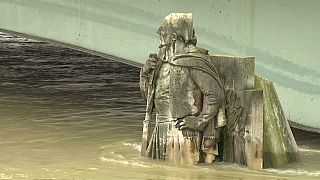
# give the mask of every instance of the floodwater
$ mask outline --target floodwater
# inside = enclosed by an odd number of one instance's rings
[[[139,69],[103,58],[45,43],[0,33],[0,179],[108,179],[236,179],[320,179],[320,136],[309,138],[297,133],[298,142],[301,152],[301,161],[279,169],[270,169],[255,171],[233,164],[218,163],[213,165],[201,165],[192,167],[178,166],[169,163],[141,158],[139,153],[144,109],[144,103],[139,90]]]

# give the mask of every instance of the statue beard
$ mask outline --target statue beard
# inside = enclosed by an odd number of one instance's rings
[[[158,55],[159,59],[165,62],[166,62],[168,58],[167,55],[168,45],[166,44],[160,44],[159,47],[159,51]]]
[[[158,55],[159,59],[165,62],[167,62],[170,57],[171,57],[175,50],[174,49],[174,43],[168,43],[166,44],[160,44],[159,47],[159,51]]]

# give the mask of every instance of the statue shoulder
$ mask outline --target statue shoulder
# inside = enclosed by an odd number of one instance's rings
[[[172,58],[171,62],[173,65],[182,66],[192,67],[195,66],[207,66],[207,65],[212,63],[209,55],[208,50],[198,47],[194,46],[190,48],[186,48],[186,49],[187,50],[182,53],[176,55]]]
[[[221,84],[220,76],[218,72],[209,55],[207,50],[201,48],[195,47],[194,49],[188,52],[175,55],[169,63],[174,66],[186,67],[187,68],[191,69],[196,70],[196,72],[206,73],[213,77],[220,85],[218,86],[222,87]]]
[[[194,46],[193,47],[189,49],[189,53],[194,53],[206,55],[209,55],[209,51],[206,49],[200,47]]]

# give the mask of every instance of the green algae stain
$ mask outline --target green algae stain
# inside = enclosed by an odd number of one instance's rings
[[[263,134],[264,142],[264,168],[269,168],[282,167],[287,164],[293,161],[296,161],[298,157],[298,149],[295,141],[292,134],[291,130],[285,117],[280,103],[276,92],[272,82],[268,80],[262,78],[258,76],[255,76],[255,88],[258,90],[263,90],[264,95],[264,136]]]

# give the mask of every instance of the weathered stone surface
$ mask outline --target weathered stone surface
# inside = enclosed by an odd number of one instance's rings
[[[227,125],[223,131],[222,148],[222,157],[224,161],[246,165],[250,168],[255,169],[280,167],[288,163],[297,159],[298,155],[298,149],[290,128],[288,123],[283,113],[282,108],[272,82],[256,76],[254,70],[254,57],[213,56],[210,58],[217,68],[220,74],[226,90],[226,107]]]
[[[263,159],[262,153],[263,147],[263,92],[254,90],[247,90],[235,92],[230,90],[226,92],[227,103],[226,114],[228,122],[226,128],[224,129],[223,144],[223,160],[228,162],[235,163],[247,166],[252,169],[262,169]]]
[[[249,168],[254,169],[262,169],[263,167],[263,111],[263,91],[251,90],[246,90],[243,94],[243,102],[245,109],[247,113],[247,118],[245,126],[245,132],[244,136],[245,142],[245,150],[246,164]]]
[[[214,66],[210,62],[207,50],[196,46],[197,40],[193,26],[192,17],[192,13],[172,13],[165,17],[157,31],[160,36],[159,54],[150,53],[149,57],[140,72],[140,87],[146,98],[146,114],[144,122],[142,142],[142,154],[149,158],[163,160],[185,165],[192,165],[200,163],[213,163],[217,154],[219,136],[221,127],[225,126],[224,105],[224,89],[218,73]],[[151,136],[148,137],[149,125],[149,121],[155,121],[155,126],[152,130]],[[155,118],[152,118],[152,113],[156,114]]]
[[[230,90],[239,91],[243,90],[254,89],[255,66],[255,58],[253,57],[246,57],[230,56],[216,55],[212,55],[211,59],[213,63],[218,70],[220,75],[221,75],[222,81],[226,90]]]
[[[142,153],[154,159],[161,159],[183,164],[193,165],[201,162],[210,163],[215,161],[217,142],[220,142],[219,147],[223,161],[245,165],[252,169],[257,169],[282,166],[297,158],[298,149],[288,123],[285,118],[275,90],[271,82],[255,76],[255,57],[246,57],[214,55],[207,59],[207,51],[195,46],[191,48],[191,43],[187,51],[180,51],[188,54],[174,55],[174,59],[170,59],[170,54],[166,59],[166,52],[172,52],[177,49],[168,50],[166,46],[162,46],[166,51],[160,50],[161,61],[157,61],[154,71],[149,71],[153,60],[158,59],[150,56],[141,73],[142,90],[148,92],[147,101],[147,114],[144,123]],[[215,126],[217,114],[214,110],[218,108],[216,99],[221,100],[222,109],[225,114],[227,123],[223,130],[223,135],[219,136],[221,126]],[[158,118],[151,137],[148,123],[155,106]],[[174,39],[177,48],[187,47],[183,38]],[[189,116],[192,109],[202,110],[196,113],[202,114],[193,117]],[[209,122],[213,125],[204,124],[203,128],[197,125],[202,122]],[[215,67],[206,62],[211,60]],[[177,122],[173,127],[172,121]],[[169,15],[169,19],[176,16]],[[168,72],[165,67],[170,67]],[[162,35],[162,39],[168,36]],[[197,104],[196,108],[192,107]],[[157,77],[155,79],[149,77]],[[208,132],[205,128],[209,128]]]
[[[222,157],[224,161],[245,165],[253,169],[261,169],[263,161],[262,151],[263,145],[263,91],[256,91],[254,86],[255,68],[255,62],[254,57],[245,57],[229,56],[216,55],[211,56],[211,60],[218,70],[222,80],[226,93],[226,107],[227,125],[223,132],[223,140],[221,141],[223,145],[223,155]]]
[[[279,100],[272,82],[262,78],[256,75],[255,80],[255,85],[256,89],[263,90],[264,104],[264,141],[263,155],[264,159],[263,168],[271,168],[280,167],[292,161],[297,160],[298,156],[298,148],[294,138],[287,120],[285,117]]]
[[[245,143],[244,134],[245,130],[245,126],[247,119],[247,114],[243,105],[242,106],[242,101],[239,95],[235,92],[229,89],[226,93],[226,112],[227,124],[223,131],[223,135],[221,143],[222,159],[226,162],[235,163],[244,165],[246,164],[245,151],[244,147]]]

